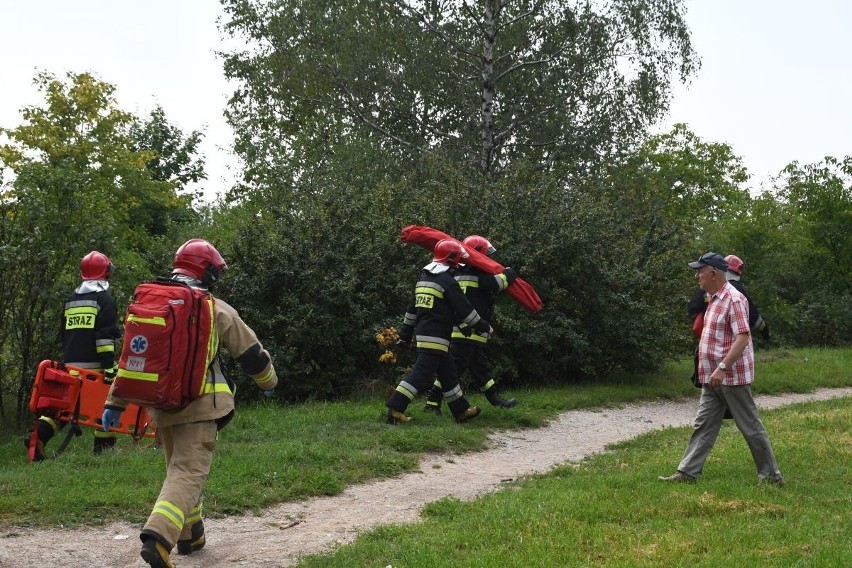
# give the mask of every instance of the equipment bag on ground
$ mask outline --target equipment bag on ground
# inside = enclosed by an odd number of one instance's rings
[[[127,401],[143,406],[166,410],[182,408],[204,393],[208,370],[218,350],[217,337],[214,331],[214,298],[209,292],[191,287],[181,282],[163,279],[140,284],[135,290],[133,300],[128,307],[124,327],[124,340],[113,394]]]

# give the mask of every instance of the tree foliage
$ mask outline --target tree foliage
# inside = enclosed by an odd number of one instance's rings
[[[582,172],[636,141],[667,110],[670,81],[674,75],[685,79],[698,63],[692,48],[681,2],[669,0],[612,0],[596,3],[549,0],[489,0],[481,2],[391,0],[339,2],[324,0],[279,0],[275,1],[226,0],[227,32],[249,39],[252,50],[228,54],[225,72],[243,84],[231,102],[230,114],[252,177],[274,167],[285,158],[301,162],[303,145],[310,141],[335,144],[338,136],[360,135],[374,139],[393,160],[402,159],[409,165],[424,153],[434,153],[458,167],[495,175],[521,160],[548,169],[556,166]]]
[[[41,359],[61,357],[59,338],[62,301],[79,282],[79,260],[91,250],[98,250],[108,255],[118,268],[111,281],[113,292],[121,307],[137,282],[160,270],[164,250],[174,251],[174,236],[180,226],[194,221],[190,196],[178,194],[181,184],[159,173],[156,164],[183,163],[185,156],[167,154],[173,149],[157,141],[170,140],[193,161],[196,142],[191,136],[187,141],[157,112],[147,124],[116,106],[114,87],[87,73],[66,75],[65,81],[43,71],[34,80],[44,98],[44,105],[23,108],[23,123],[15,128],[1,130],[8,141],[0,146],[0,163],[12,173],[11,180],[3,185],[0,266],[6,296],[0,322],[3,359],[3,385],[14,379],[17,411],[24,411],[36,366]]]

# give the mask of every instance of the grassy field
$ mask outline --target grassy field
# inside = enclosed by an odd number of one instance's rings
[[[727,422],[698,485],[673,485],[656,482],[657,475],[672,471],[682,455],[689,433],[688,428],[655,432],[613,447],[612,451],[575,466],[563,466],[550,473],[525,479],[471,503],[448,499],[427,505],[417,525],[380,527],[329,555],[308,558],[297,565],[302,568],[403,567],[599,567],[753,566],[786,568],[795,566],[852,567],[852,541],[847,537],[852,515],[852,433],[852,401],[848,398],[767,412],[763,416],[789,485],[782,489],[757,484],[753,461],[741,436],[734,426]]]
[[[849,541],[852,440],[852,403],[847,399],[767,412],[764,418],[789,485],[781,490],[756,485],[750,455],[736,428],[726,426],[707,466],[707,474],[698,485],[673,487],[648,481],[676,466],[687,440],[687,429],[657,432],[618,446],[614,451],[572,467],[512,484],[507,490],[469,503],[443,501],[427,506],[422,523],[414,527],[381,527],[329,557],[304,560],[303,566],[675,566],[686,565],[835,566],[852,566]],[[307,404],[285,408],[271,403],[240,407],[233,423],[221,433],[212,473],[205,490],[205,513],[210,516],[261,509],[276,503],[341,492],[346,485],[414,470],[423,453],[435,451],[470,452],[482,449],[490,431],[541,426],[561,411],[644,399],[697,397],[688,379],[691,361],[683,361],[645,377],[615,377],[593,384],[512,392],[523,404],[509,412],[487,412],[466,426],[419,412],[419,403],[411,406],[414,423],[395,428],[382,423],[383,400]],[[0,527],[98,524],[118,518],[143,523],[164,477],[161,451],[121,439],[119,450],[100,457],[91,456],[92,433],[88,431],[58,460],[28,465],[19,436],[6,435],[0,443]],[[809,391],[816,387],[852,386],[852,350],[759,351],[757,392]]]

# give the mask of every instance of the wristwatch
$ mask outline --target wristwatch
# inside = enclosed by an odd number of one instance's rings
[[[724,371],[727,371],[728,369],[727,365],[723,362],[720,362],[718,366],[718,368]]]

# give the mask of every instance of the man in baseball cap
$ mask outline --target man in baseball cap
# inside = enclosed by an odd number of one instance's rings
[[[723,256],[710,251],[688,265],[694,270],[699,286],[709,297],[697,353],[697,377],[702,389],[693,431],[682,459],[674,474],[658,478],[664,482],[695,483],[702,474],[705,462],[717,439],[726,409],[730,411],[751,452],[757,471],[758,482],[784,486],[785,481],[779,469],[767,432],[760,419],[751,391],[755,371],[753,348],[748,316],[747,298],[726,280],[728,265]]]
[[[710,266],[719,269],[723,271],[727,271],[729,266],[727,262],[723,256],[714,252],[709,252],[700,256],[698,260],[689,264],[689,267],[693,269],[698,269],[704,266]]]

